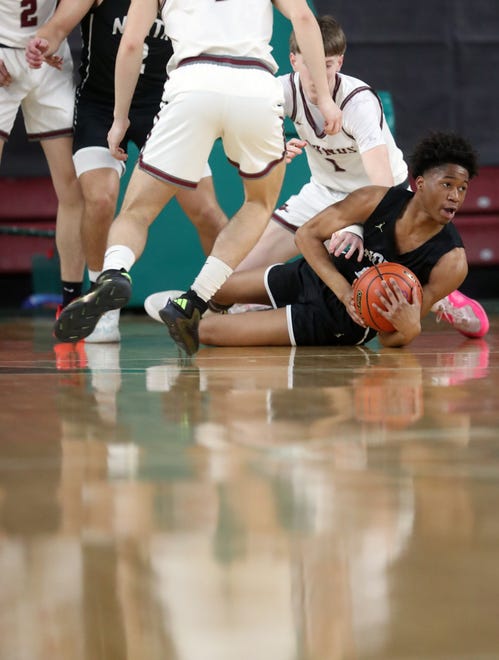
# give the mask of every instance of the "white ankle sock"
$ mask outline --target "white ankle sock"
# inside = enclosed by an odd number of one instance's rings
[[[103,271],[96,271],[88,270],[88,275],[90,283],[95,283],[98,277],[101,273]]]
[[[206,261],[191,287],[200,298],[207,303],[221,287],[227,279],[233,273],[233,269],[219,259],[213,256],[208,256]]]
[[[111,269],[119,270],[123,268],[128,272],[136,261],[133,251],[128,246],[122,245],[114,245],[107,248],[105,253],[103,271]]]

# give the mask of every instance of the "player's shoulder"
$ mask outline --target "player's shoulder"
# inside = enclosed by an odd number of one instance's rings
[[[367,185],[359,188],[354,191],[351,194],[355,195],[359,200],[362,199],[370,202],[373,204],[377,204],[381,201],[385,199],[391,192],[392,188],[386,186],[376,185]]]
[[[338,83],[336,91],[337,102],[343,103],[345,107],[349,106],[353,108],[356,105],[352,101],[376,100],[376,93],[373,87],[369,83],[357,78],[342,73],[338,73]]]
[[[347,91],[351,91],[356,89],[371,88],[372,86],[367,82],[359,78],[340,72],[337,75],[339,82],[339,87]]]
[[[391,189],[385,186],[373,185],[367,185],[350,192],[345,201],[348,200],[349,205],[352,205],[358,209],[362,216],[366,218],[385,201]]]

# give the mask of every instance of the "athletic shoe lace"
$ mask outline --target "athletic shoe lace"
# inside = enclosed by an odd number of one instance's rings
[[[443,319],[452,325],[469,332],[477,332],[480,328],[480,321],[473,312],[472,308],[468,305],[458,308],[454,307],[451,302],[444,298],[443,300],[439,301],[436,312],[436,321],[439,322]]]

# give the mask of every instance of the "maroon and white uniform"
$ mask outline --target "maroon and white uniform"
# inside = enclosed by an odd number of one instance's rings
[[[343,199],[349,193],[371,183],[363,165],[362,153],[380,145],[386,145],[395,185],[407,184],[408,170],[401,151],[397,146],[385,118],[380,100],[371,87],[357,78],[338,73],[332,98],[343,111],[342,130],[334,135],[326,135],[322,130],[323,122],[319,109],[308,100],[300,84],[299,74],[295,72],[278,78],[283,87],[285,99],[285,113],[293,122],[300,139],[307,141],[306,154],[311,174],[310,182],[304,185],[298,194],[291,197],[273,214],[273,219],[289,229],[295,229],[328,206]]]
[[[36,0],[25,4],[17,0],[0,0],[0,57],[12,78],[11,85],[0,87],[0,139],[7,140],[11,132],[19,108],[21,106],[28,139],[37,140],[72,135],[74,100],[73,64],[68,43],[64,41],[57,53],[63,58],[63,70],[58,70],[48,65],[44,65],[39,69],[30,69],[25,59],[25,48],[30,38],[34,36],[39,27],[48,21],[54,12],[57,0]]]
[[[269,45],[273,24],[273,10],[271,0],[166,0],[161,13],[174,53],[168,64],[169,78],[165,85],[164,105],[141,154],[140,167],[157,177],[179,185],[194,187],[201,177],[215,140],[221,136],[227,157],[238,169],[242,177],[264,176],[284,156],[283,125],[283,89],[273,74],[278,70]]]

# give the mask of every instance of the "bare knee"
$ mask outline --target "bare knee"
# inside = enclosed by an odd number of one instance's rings
[[[217,235],[222,230],[228,220],[219,206],[215,204],[216,205],[198,207],[191,209],[189,217],[199,232],[209,232]]]
[[[260,218],[263,220],[268,221],[272,215],[274,211],[275,206],[273,202],[267,198],[261,198],[255,199],[247,198],[242,206],[250,210],[251,214],[256,218]]]
[[[68,177],[63,183],[59,182],[57,186],[55,184],[54,187],[59,205],[66,206],[75,206],[79,205],[82,206],[84,201],[80,185],[78,179],[75,177]]]
[[[177,194],[177,199],[182,209],[197,229],[199,231],[209,231],[218,233],[223,228],[227,222],[227,218],[217,202],[213,189],[212,184],[201,180],[196,189],[191,191],[179,191]]]
[[[106,220],[110,223],[115,215],[117,196],[109,192],[97,194],[87,194],[85,197],[85,213],[87,221],[93,221],[102,222]]]

